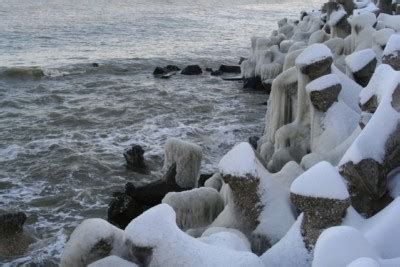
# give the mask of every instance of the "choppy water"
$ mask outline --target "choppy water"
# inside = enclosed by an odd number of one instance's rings
[[[105,217],[111,193],[129,181],[139,183],[159,177],[163,154],[163,145],[168,137],[178,137],[200,144],[204,150],[203,172],[214,172],[219,159],[232,145],[253,135],[261,135],[266,106],[259,105],[267,100],[267,95],[244,92],[237,82],[226,82],[206,74],[194,77],[176,76],[169,80],[157,80],[151,74],[155,66],[170,64],[181,66],[196,62],[204,67],[216,67],[221,63],[236,63],[240,56],[246,56],[251,35],[269,34],[276,26],[276,21],[283,17],[297,18],[299,11],[318,4],[308,1],[298,1],[271,5],[266,1],[178,1],[134,0],[130,1],[2,0],[0,4],[0,210],[24,210],[28,216],[26,230],[34,241],[24,254],[0,260],[0,264],[26,264],[47,266],[57,264],[68,235],[82,219],[92,217]],[[125,170],[122,151],[134,142],[143,145],[154,175],[146,177]],[[91,67],[92,62],[99,62],[100,68]]]

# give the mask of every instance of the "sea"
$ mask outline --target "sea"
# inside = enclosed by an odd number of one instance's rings
[[[26,0],[0,0],[0,213],[19,211],[25,212],[28,218],[24,230],[29,242],[5,257],[0,256],[0,266],[57,266],[65,244],[74,228],[85,218],[106,218],[108,205],[114,191],[122,190],[125,183],[144,184],[161,177],[165,142],[168,138],[175,137],[198,144],[203,148],[202,174],[216,172],[220,158],[237,143],[247,141],[248,137],[262,135],[268,94],[243,90],[240,82],[223,80],[206,72],[197,76],[176,75],[166,80],[154,77],[152,73],[155,67],[171,64],[181,67],[192,64],[217,69],[220,64],[238,64],[239,58],[248,56],[251,36],[268,36],[277,26],[277,21],[282,18],[298,19],[301,11],[320,7],[321,0],[290,0],[286,1],[254,0]],[[140,175],[126,169],[123,154],[133,143],[144,147],[146,160],[152,171],[151,175]],[[0,237],[0,247],[9,243]]]

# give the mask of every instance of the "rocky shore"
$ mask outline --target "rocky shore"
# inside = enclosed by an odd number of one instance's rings
[[[240,61],[241,76],[233,80],[243,80],[243,87],[262,90],[270,94],[265,118],[263,135],[238,144],[221,159],[216,174],[201,175],[202,150],[200,146],[182,140],[170,138],[165,144],[164,175],[159,181],[137,187],[128,182],[123,191],[114,193],[108,212],[108,221],[101,219],[86,219],[76,228],[66,244],[61,260],[61,266],[322,266],[400,266],[400,177],[398,170],[400,163],[400,38],[398,34],[400,27],[399,5],[383,0],[377,3],[366,1],[337,0],[326,3],[318,11],[302,12],[299,20],[281,19],[270,37],[252,37],[251,42],[251,56]],[[144,150],[137,144],[124,153],[128,169],[144,174],[149,173]],[[179,72],[184,75],[196,75],[204,72],[199,66],[191,65],[181,70],[175,66],[158,67],[153,74],[164,78],[170,78]],[[19,234],[26,217],[20,214],[0,217],[0,226],[11,224]],[[239,67],[222,65],[217,71],[210,70],[212,75],[237,72]]]

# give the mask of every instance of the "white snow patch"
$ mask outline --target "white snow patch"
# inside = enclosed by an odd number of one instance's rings
[[[343,179],[338,172],[330,163],[324,161],[315,165],[298,177],[292,184],[290,188],[291,192],[298,195],[316,197],[334,199],[344,200],[350,197]]]
[[[352,73],[354,73],[360,70],[364,67],[374,59],[376,59],[376,57],[375,52],[371,49],[365,49],[363,50],[357,51],[349,55],[345,58],[346,65],[348,66]]]
[[[306,91],[309,93],[313,91],[320,91],[337,84],[341,84],[341,83],[337,75],[335,74],[328,74],[316,79],[309,83],[306,87]]]
[[[132,262],[130,262],[116,256],[112,255],[113,256],[109,256],[97,261],[92,263],[87,266],[90,267],[108,267],[112,266],[123,267],[135,267],[139,266]]]
[[[383,13],[380,13],[377,19],[377,20],[382,22],[387,28],[391,28],[395,30],[400,30],[400,15],[391,15]]]
[[[394,34],[393,34],[388,41],[383,53],[383,56],[389,55],[396,51],[400,51],[400,35]]]

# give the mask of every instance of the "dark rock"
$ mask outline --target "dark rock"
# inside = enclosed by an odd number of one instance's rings
[[[267,106],[268,104],[268,102],[266,101],[261,103],[258,105],[263,105]]]
[[[374,113],[376,111],[378,104],[377,96],[375,95],[373,95],[369,100],[362,105],[360,105],[361,110],[365,112],[372,113]]]
[[[250,144],[254,149],[255,150],[257,150],[258,144],[258,140],[261,139],[257,136],[252,136],[248,138],[248,141]]]
[[[237,65],[226,65],[222,64],[219,68],[219,72],[220,71],[224,73],[241,73],[241,69],[239,65],[235,66]]]
[[[212,71],[211,74],[213,76],[219,76],[223,75],[223,72],[219,70],[215,70],[217,71]]]
[[[301,66],[300,69],[301,72],[306,75],[312,80],[318,78],[327,74],[330,74],[331,70],[331,65],[333,61],[332,57],[327,57],[323,59],[312,63],[308,65]]]
[[[377,63],[377,59],[375,58],[371,61],[361,69],[353,74],[355,81],[363,87],[367,86],[373,74],[374,74]]]
[[[241,65],[242,62],[248,59],[244,57],[240,57],[238,64]]]
[[[204,70],[208,72],[213,72],[213,69],[208,67]]]
[[[377,5],[380,11],[380,13],[384,13],[392,15],[392,0],[379,0],[378,2],[377,0]]]
[[[290,197],[292,202],[296,208],[303,212],[304,216],[301,226],[301,233],[306,247],[310,250],[313,248],[320,234],[326,229],[333,226],[340,225],[347,209],[350,205],[350,199],[341,200],[307,196],[291,193]]]
[[[337,0],[337,3],[343,6],[346,12],[349,16],[352,15],[353,15],[353,11],[355,7],[355,5],[353,1],[351,0]]]
[[[190,65],[186,67],[181,71],[181,74],[186,75],[197,75],[202,74],[202,72],[201,68],[197,65]]]
[[[268,95],[269,94],[270,94],[272,86],[273,79],[267,79],[269,80],[262,81],[262,86],[263,84],[264,89]]]
[[[198,187],[204,187],[205,182],[215,174],[211,173],[208,173],[206,174],[200,174],[200,176],[198,180]]]
[[[382,62],[383,64],[387,64],[391,66],[394,70],[399,71],[400,71],[400,51],[394,51],[394,52],[388,55],[383,56],[382,58]]]
[[[248,89],[260,91],[264,91],[265,89],[260,78],[260,77],[256,76],[258,77],[246,78],[244,79],[244,83],[243,88]]]
[[[341,90],[342,89],[341,84],[336,84],[325,89],[318,91],[312,91],[310,94],[310,98],[311,102],[316,109],[320,111],[325,112],[331,107],[334,102],[337,102],[338,96]]]
[[[153,75],[161,75],[165,74],[169,72],[170,71],[165,68],[161,67],[156,67],[154,71],[153,70]]]
[[[131,244],[131,252],[135,258],[136,259],[138,260],[139,264],[139,266],[149,266],[152,259],[153,249],[154,248],[148,247],[141,247]]]
[[[136,172],[144,174],[149,174],[150,172],[146,164],[144,159],[144,155],[145,151],[143,149],[140,145],[132,145],[132,147],[124,152],[124,156],[127,164],[127,168],[128,168]]]
[[[301,22],[304,18],[304,17],[308,16],[308,13],[304,11],[301,11],[300,16],[300,20]]]
[[[11,235],[17,233],[21,233],[23,230],[23,226],[27,218],[26,214],[22,212],[19,212],[15,213],[7,213],[0,215],[0,235]]]
[[[169,71],[179,71],[182,70],[178,67],[174,65],[168,65],[164,68],[167,69]]]
[[[97,63],[92,63],[92,67],[99,67],[99,64]]]
[[[119,228],[124,229],[131,221],[131,220],[135,218],[145,211],[145,207],[137,202],[132,197],[125,193],[121,193],[115,192],[113,195],[114,197],[109,205],[108,212],[108,221]]]

